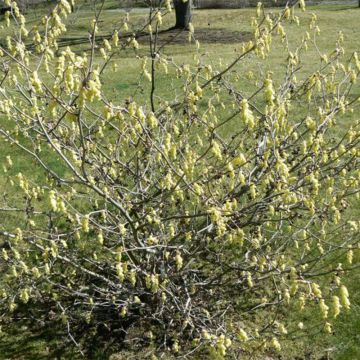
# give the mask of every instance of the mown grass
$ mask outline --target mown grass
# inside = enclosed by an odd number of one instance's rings
[[[281,355],[283,359],[319,359],[328,357],[332,359],[360,359],[360,275],[358,271],[348,278],[348,287],[351,292],[352,308],[348,313],[342,314],[334,324],[334,334],[329,336],[320,335],[311,336],[305,331],[303,336],[294,341],[287,342]],[[318,15],[321,32],[317,40],[318,47],[322,54],[330,54],[334,49],[339,30],[344,33],[345,39],[344,46],[348,54],[360,49],[360,39],[358,35],[358,23],[360,9],[346,5],[329,5],[310,8],[307,13],[299,14],[301,21],[300,28],[294,23],[286,27],[290,46],[297,42],[309,23],[312,11]],[[108,71],[104,77],[104,87],[111,100],[119,102],[133,95],[140,103],[149,103],[149,84],[139,86],[141,64],[141,60],[134,60],[134,52],[126,51],[114,60],[118,66],[118,72]],[[0,337],[0,359],[39,359],[54,358],[54,351],[59,345],[55,334],[32,333],[24,326]],[[194,23],[196,29],[206,29],[211,37],[211,29],[217,29],[225,34],[229,32],[248,33],[250,29],[249,22],[254,13],[254,9],[243,9],[239,10],[204,10],[195,12]],[[251,70],[260,77],[268,71],[273,71],[275,82],[281,82],[284,71],[284,52],[281,44],[274,44],[274,49],[268,60],[259,67],[259,63],[251,61],[244,61],[235,69],[242,75]],[[237,37],[227,43],[203,43],[200,51],[206,63],[219,65],[220,57],[223,65],[231,61],[242,46]],[[44,173],[36,168],[34,161],[19,150],[0,139],[0,164],[4,162],[6,155],[12,155],[14,163],[11,175],[21,172],[31,174],[34,180],[43,178]],[[68,26],[69,30],[67,37],[75,37],[87,31],[95,11],[89,4],[80,6],[75,14],[70,17]],[[185,43],[166,46],[164,52],[172,62],[180,65],[191,62],[196,51],[196,45]],[[121,25],[124,12],[116,9],[115,1],[107,1],[99,32],[106,35]],[[179,83],[174,76],[174,72],[158,77],[156,93],[159,98],[171,100],[181,92]],[[313,49],[304,55],[301,65],[301,73],[305,75],[310,73],[320,66],[317,52]],[[10,186],[7,176],[3,173],[0,177],[0,196],[16,198],[16,189]],[[19,220],[16,215],[1,214],[0,228],[18,224]],[[48,7],[39,6],[35,11],[30,11],[28,15],[30,24],[48,11]],[[143,14],[134,12],[132,18],[138,28],[144,23]],[[351,122],[360,115],[356,112],[343,120],[345,125]],[[238,83],[244,94],[250,91],[245,81]],[[61,167],[49,153],[49,160],[55,169]],[[165,22],[164,27],[171,25],[173,19],[169,17]],[[147,51],[146,43],[142,43],[140,54]],[[352,95],[359,95],[359,86],[353,88]],[[0,30],[1,37],[5,36],[9,30]],[[298,315],[294,316],[293,321],[303,321]],[[303,317],[313,317],[314,313],[305,313]],[[65,358],[76,358],[73,353]],[[86,50],[86,44],[80,50]]]

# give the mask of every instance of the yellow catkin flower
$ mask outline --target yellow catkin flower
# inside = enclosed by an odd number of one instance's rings
[[[194,27],[192,23],[189,23],[188,29],[189,31],[189,33],[194,34]]]
[[[60,0],[60,4],[61,8],[65,11],[66,14],[71,14],[72,10],[72,8],[68,1],[66,0]]]
[[[7,156],[6,157],[6,162],[8,167],[12,167],[13,163],[10,155],[9,155]]]
[[[37,279],[41,277],[41,274],[38,268],[37,267],[33,267],[31,270],[32,274],[33,275],[35,279]]]
[[[247,277],[247,283],[249,288],[252,288],[254,286],[251,274],[252,273],[248,272]]]
[[[277,351],[281,351],[281,346],[277,338],[275,337],[273,337],[271,341],[271,344],[273,348]]]
[[[151,275],[150,280],[150,285],[151,283],[150,287],[152,292],[155,293],[158,291],[159,287],[159,276],[157,275]]]
[[[116,270],[118,278],[121,283],[124,281],[125,277],[124,270],[122,264],[123,263],[118,263],[116,266]]]
[[[255,184],[251,184],[250,187],[250,195],[253,200],[254,198],[255,200],[256,196],[257,193]]]
[[[350,309],[350,307],[349,294],[347,289],[345,285],[342,285],[340,288],[340,296],[341,304],[346,310]]]
[[[104,241],[103,233],[102,230],[100,230],[97,236],[97,239],[100,245],[103,245]]]
[[[29,299],[30,299],[29,290],[25,288],[26,289],[22,289],[20,293],[20,297],[21,301],[25,304],[28,303]]]
[[[119,37],[118,32],[119,31],[115,30],[112,37],[112,43],[115,48],[117,48],[119,45]]]
[[[306,300],[304,295],[300,295],[298,301],[300,311],[302,311],[305,307]]]
[[[287,5],[284,10],[284,11],[283,15],[285,19],[288,19],[290,17],[291,11],[290,13],[290,9]]]
[[[129,281],[133,286],[135,286],[137,281],[136,274],[136,272],[134,271],[130,271],[128,275]]]
[[[162,25],[162,15],[160,11],[159,10],[156,14],[156,17],[155,18],[159,26]]]
[[[183,258],[182,258],[180,253],[178,252],[177,251],[175,258],[176,263],[176,267],[178,271],[183,267]]]
[[[9,257],[7,252],[6,249],[3,248],[2,251],[2,255],[4,260],[7,261],[9,260]]]
[[[240,153],[239,155],[235,157],[232,161],[232,165],[236,167],[244,166],[243,165],[247,162],[244,154]]]
[[[220,356],[224,357],[226,356],[227,348],[227,340],[223,334],[221,335],[220,335],[217,341],[217,350]]]
[[[10,25],[10,13],[11,12],[7,11],[5,13],[5,22],[7,27],[11,26]]]
[[[171,0],[165,0],[165,7],[168,12],[171,12],[172,11]]]
[[[87,215],[83,217],[81,221],[82,230],[84,233],[88,233],[90,231],[89,226],[89,215]]]
[[[105,49],[110,52],[112,49],[112,48],[109,41],[106,39],[105,39],[103,43]]]
[[[267,78],[264,83],[264,91],[265,99],[268,105],[273,105],[273,103],[275,96],[275,92],[273,87],[273,83],[271,79],[269,78]]]
[[[221,149],[219,145],[215,140],[212,145],[212,152],[216,159],[221,160],[222,160],[222,153]]]
[[[340,313],[341,306],[339,297],[337,296],[333,296],[332,298],[333,300],[332,305],[332,309],[333,317],[336,318]]]
[[[328,312],[329,308],[325,303],[324,299],[320,299],[319,305],[320,307],[320,312],[323,319],[326,319],[328,316]]]
[[[49,193],[49,203],[52,210],[56,212],[57,210],[57,204],[56,195],[55,191],[51,190]]]
[[[150,82],[152,81],[152,75],[145,69],[143,72],[145,78]]]
[[[284,28],[281,24],[281,22],[278,26],[277,31],[278,35],[282,38],[285,38],[286,36],[286,34]]]
[[[330,334],[332,333],[332,327],[330,323],[326,322],[324,326],[324,331],[325,333]]]
[[[253,114],[249,107],[249,105],[247,99],[243,99],[241,102],[241,119],[244,123],[247,126],[251,129],[254,127],[255,123],[255,119]]]
[[[38,76],[38,75],[37,71],[34,71],[32,77],[32,86],[33,86],[35,91],[41,93],[42,91],[42,83]]]
[[[180,350],[180,346],[178,342],[179,341],[174,341],[173,345],[172,346],[172,350],[174,353],[178,353]]]
[[[262,8],[262,4],[263,3],[259,2],[257,4],[256,12],[256,16],[259,17],[260,17]]]
[[[100,50],[99,50],[101,55],[105,61],[106,59],[107,61],[108,56],[105,49],[104,48],[100,48]]]
[[[190,42],[194,33],[195,29],[194,31],[194,27],[192,23],[189,23],[188,28],[188,41]]]
[[[311,286],[314,296],[318,297],[316,298],[320,298],[322,297],[322,293],[320,288],[318,284],[314,283],[312,283]]]
[[[240,329],[237,335],[239,340],[243,342],[247,342],[249,339],[249,338],[246,332],[242,329]]]
[[[286,335],[288,332],[286,328],[283,324],[279,324],[278,327],[279,332],[284,335]]]
[[[128,307],[124,306],[121,308],[120,315],[123,319],[126,315],[127,313],[127,308]]]
[[[139,44],[135,38],[132,38],[130,41],[130,46],[134,49],[136,50],[139,49]]]

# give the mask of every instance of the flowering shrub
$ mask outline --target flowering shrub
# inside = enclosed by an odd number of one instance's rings
[[[309,47],[316,47],[317,27],[315,14],[311,19],[308,32],[299,35],[299,43],[289,45],[286,30],[288,22],[298,23],[295,5],[275,14],[267,13],[260,4],[252,21],[253,39],[245,43],[232,63],[215,68],[204,62],[200,51],[196,53],[194,63],[180,66],[165,56],[157,41],[163,15],[171,11],[170,1],[165,1],[165,7],[151,7],[147,28],[151,47],[149,54],[141,55],[136,35],[123,35],[131,24],[127,15],[120,30],[98,41],[97,35],[101,9],[96,14],[90,30],[90,51],[81,54],[74,48],[59,48],[60,38],[66,31],[66,19],[74,6],[62,0],[35,26],[29,27],[14,1],[6,4],[12,8],[4,17],[14,33],[0,49],[2,78],[0,82],[0,133],[3,139],[31,158],[46,176],[37,179],[25,172],[9,178],[9,183],[22,195],[15,200],[2,199],[4,209],[16,211],[19,220],[16,226],[4,225],[0,298],[1,317],[11,322],[22,316],[34,321],[63,326],[69,339],[83,352],[89,347],[89,338],[113,337],[130,343],[154,343],[154,355],[168,350],[180,355],[200,350],[218,358],[237,350],[266,349],[280,352],[282,339],[307,325],[290,323],[286,315],[312,307],[319,308],[319,318],[313,320],[316,327],[325,333],[332,333],[332,320],[350,307],[349,294],[342,280],[343,274],[351,269],[359,238],[359,221],[350,217],[354,199],[359,199],[359,123],[338,125],[343,115],[353,111],[359,99],[349,96],[360,69],[357,53],[345,58],[341,33],[332,54],[321,55],[311,74],[300,73],[302,57]],[[143,81],[150,83],[150,102],[119,98],[111,102],[102,81],[120,55],[130,48],[141,57]],[[262,78],[250,72],[245,74],[241,64],[247,58],[265,65],[274,41],[283,43],[286,59],[283,81],[278,84],[269,71]],[[177,78],[181,92],[170,101],[163,99],[156,93],[159,73]],[[10,174],[14,159],[7,156],[4,172]],[[251,85],[246,89],[239,88],[239,76]],[[189,37],[194,38],[194,27],[190,25]]]

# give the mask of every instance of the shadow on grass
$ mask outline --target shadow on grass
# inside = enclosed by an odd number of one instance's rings
[[[326,4],[320,5],[322,4],[311,6],[312,11],[313,10],[317,10],[336,11],[346,11],[350,10],[353,11],[357,9],[360,9],[358,5],[356,4],[343,4],[337,3],[339,4]]]
[[[36,332],[31,332],[26,326],[20,324],[16,324],[7,332],[0,336],[0,359],[32,360],[53,359],[61,359],[65,358],[80,359],[80,355],[69,349],[70,348],[68,343],[61,343],[59,339],[64,339],[64,334],[60,334],[56,330],[46,329],[42,329]]]

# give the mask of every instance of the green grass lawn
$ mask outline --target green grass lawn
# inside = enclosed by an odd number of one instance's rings
[[[360,359],[360,272],[351,274],[348,279],[348,287],[351,292],[352,309],[348,313],[340,315],[334,325],[334,334],[327,336],[320,334],[316,336],[304,336],[294,341],[288,341],[283,350],[282,359]],[[254,9],[242,9],[240,10],[199,10],[194,13],[195,37],[200,34],[199,39],[202,44],[200,51],[203,56],[204,62],[216,65],[230,63],[241,48],[241,38],[246,38],[250,31],[250,19],[254,14]],[[290,45],[299,41],[299,32],[308,26],[313,11],[318,15],[321,32],[317,41],[319,49],[324,55],[333,52],[338,34],[340,30],[344,33],[346,54],[360,50],[359,24],[360,8],[346,5],[326,5],[319,7],[310,7],[306,13],[299,13],[301,22],[300,27],[293,23],[286,27]],[[109,96],[109,100],[120,102],[132,95],[140,103],[149,103],[149,84],[139,86],[139,77],[142,61],[134,59],[133,51],[126,51],[113,60],[118,64],[118,72],[106,71],[104,78],[104,86]],[[38,359],[55,358],[53,352],[58,344],[55,337],[31,333],[24,327],[7,334],[0,335],[0,359]],[[281,82],[284,71],[284,52],[281,45],[275,45],[269,59],[263,63],[246,60],[237,66],[236,70],[240,75],[239,87],[246,93],[250,91],[244,79],[244,74],[251,70],[261,78],[261,72],[273,71],[275,82]],[[10,146],[0,138],[0,165],[4,162],[7,155],[11,155],[15,165],[12,174],[20,172],[33,174],[33,179],[41,180],[43,174],[40,170],[34,173],[34,162],[17,149]],[[94,13],[90,5],[83,4],[68,20],[69,31],[67,37],[71,38],[86,33]],[[166,46],[163,51],[171,61],[180,66],[193,61],[193,55],[197,52],[195,44],[180,41],[175,44]],[[100,27],[100,34],[109,34],[120,25],[125,12],[116,8],[116,1],[107,1]],[[174,99],[173,94],[181,94],[180,83],[174,78],[174,73],[170,71],[169,75],[160,75],[156,94],[159,98],[167,100]],[[301,68],[303,74],[309,74],[320,66],[315,50],[311,50],[304,56]],[[0,174],[0,196],[17,197],[8,181],[7,176]],[[20,220],[15,216],[0,212],[0,229],[9,224],[17,224]],[[41,6],[29,13],[30,24],[49,10],[45,7]],[[144,13],[135,12],[131,15],[136,28],[142,28]],[[360,113],[356,112],[342,121],[349,123],[359,117]],[[140,40],[140,55],[148,50],[145,40]],[[359,96],[360,88],[357,84],[352,91],[354,96]],[[0,41],[10,30],[0,29]],[[49,155],[49,160],[56,169],[58,165],[56,160]],[[172,25],[173,17],[166,19],[164,27]],[[87,50],[87,45],[82,45],[78,51]],[[297,317],[293,320],[298,322],[302,319]],[[303,317],[312,317],[310,312]],[[76,358],[74,354],[65,358]],[[222,36],[228,40],[220,41]]]

